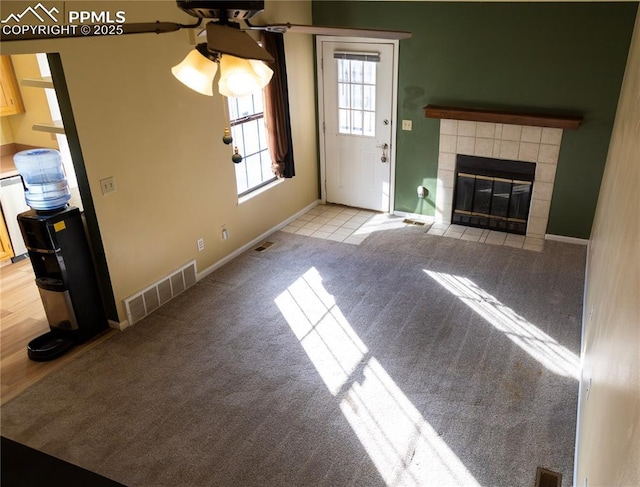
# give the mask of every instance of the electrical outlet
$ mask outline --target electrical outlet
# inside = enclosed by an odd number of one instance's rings
[[[412,120],[402,120],[402,130],[409,131],[413,130],[412,129]]]
[[[224,224],[221,228],[221,236],[222,240],[228,240],[229,238],[229,231],[227,230],[225,225]]]
[[[115,181],[114,177],[110,177],[100,180],[101,190],[103,195],[117,191],[116,190]]]
[[[197,241],[197,247],[200,252],[204,250],[204,242],[203,238],[199,238]]]

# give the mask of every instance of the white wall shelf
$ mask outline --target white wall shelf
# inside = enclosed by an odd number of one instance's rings
[[[63,122],[61,120],[57,120],[50,123],[37,123],[33,125],[32,130],[57,134],[65,134]]]
[[[53,89],[54,87],[51,77],[44,77],[40,78],[25,78],[20,81],[21,86],[29,87],[44,88],[49,88]]]

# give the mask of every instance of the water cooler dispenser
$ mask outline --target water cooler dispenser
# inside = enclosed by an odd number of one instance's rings
[[[54,359],[66,352],[74,345],[85,341],[107,328],[107,321],[80,209],[68,205],[69,193],[58,152],[46,149],[17,153],[13,160],[26,185],[25,199],[32,209],[17,216],[18,222],[34,270],[36,281],[50,327],[49,332],[31,341],[27,347],[29,357],[33,360],[41,361]]]

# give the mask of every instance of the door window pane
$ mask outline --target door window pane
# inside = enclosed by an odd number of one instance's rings
[[[362,61],[350,60],[351,66],[351,76],[350,83],[363,83],[364,62]]]
[[[362,88],[364,89],[363,96],[363,109],[370,111],[375,111],[375,86],[368,86],[366,85]]]
[[[352,110],[352,125],[351,129],[353,134],[359,135],[363,135],[363,111]]]
[[[374,85],[376,84],[376,63],[372,62],[365,62],[363,68],[364,68],[363,77],[363,81],[365,84]]]
[[[346,59],[337,59],[338,65],[338,129],[340,134],[361,135],[375,137],[375,132],[376,62]]]
[[[363,108],[363,85],[357,85],[351,84],[351,109],[362,110]]]
[[[338,104],[339,108],[343,108],[348,109],[350,108],[350,95],[349,84],[343,83],[339,83],[338,92]]]
[[[348,134],[351,133],[350,110],[343,109],[339,109],[339,132]]]
[[[348,83],[350,79],[349,74],[350,69],[350,65],[348,61],[342,59],[338,61],[338,80],[339,82]]]

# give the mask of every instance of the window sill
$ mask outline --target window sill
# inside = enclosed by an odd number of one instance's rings
[[[267,191],[284,182],[286,180],[283,178],[277,179],[268,184],[257,189],[248,194],[245,195],[238,198],[238,206],[261,194]]]

